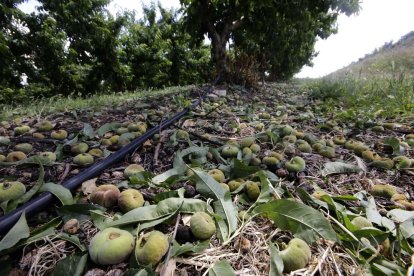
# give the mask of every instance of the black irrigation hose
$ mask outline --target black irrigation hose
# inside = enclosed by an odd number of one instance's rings
[[[205,88],[204,93],[188,107],[167,120],[152,128],[141,136],[135,139],[125,146],[100,162],[95,164],[81,172],[80,174],[73,177],[61,184],[72,192],[84,182],[100,174],[101,172],[115,164],[120,162],[126,155],[133,152],[147,140],[162,130],[172,125],[200,103],[205,97],[209,93],[213,90],[214,85],[216,85],[220,79],[220,75],[212,84]],[[19,207],[10,213],[0,217],[0,236],[8,232],[18,220],[23,212],[25,211],[26,216],[31,216],[53,202],[54,198],[50,192],[44,192],[34,199]]]

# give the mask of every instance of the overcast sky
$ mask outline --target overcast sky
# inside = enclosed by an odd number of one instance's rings
[[[329,37],[327,40],[318,41],[315,47],[319,55],[313,60],[314,66],[310,68],[306,67],[296,76],[301,77],[318,77],[323,76],[343,67],[371,52],[376,48],[381,47],[385,42],[396,41],[402,36],[411,31],[414,31],[414,0],[363,0],[362,5],[362,10],[359,15],[348,17],[341,15],[338,20],[338,33]],[[149,3],[152,1],[122,0],[113,0],[108,8],[114,15],[118,11],[124,9],[135,9],[141,15],[141,3]],[[27,12],[33,11],[36,4],[36,0],[29,0],[28,3],[23,4],[21,8]],[[179,7],[179,0],[160,0],[164,7]]]

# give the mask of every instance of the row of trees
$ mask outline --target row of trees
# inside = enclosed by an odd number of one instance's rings
[[[83,1],[73,0],[39,0],[40,5],[36,13],[26,14],[17,8],[23,0],[8,0],[0,6],[0,79],[1,101],[19,100],[26,98],[59,94],[65,95],[74,93],[85,95],[98,92],[132,90],[143,87],[159,87],[204,82],[211,78],[212,70],[208,45],[191,43],[191,36],[183,29],[182,18],[177,10],[164,9],[161,5],[152,4],[143,8],[143,18],[136,18],[135,12],[127,11],[115,18],[105,8],[111,0],[87,0]],[[28,84],[22,83],[21,75],[26,75]]]
[[[105,8],[111,0],[39,0],[40,5],[38,13],[26,14],[17,9],[18,4],[25,0],[4,0],[0,10],[0,86],[3,102],[9,95],[15,97],[19,92],[44,95],[76,93],[87,94],[102,91],[116,91],[131,90],[141,87],[157,87],[210,81],[212,77],[212,63],[215,68],[215,74],[221,75],[224,82],[232,79],[229,69],[236,69],[238,73],[247,71],[236,68],[248,63],[249,72],[274,80],[291,78],[305,64],[310,65],[315,54],[314,45],[318,37],[326,38],[336,31],[335,22],[339,13],[350,15],[359,11],[359,0],[263,0],[259,1],[243,0],[181,0],[181,11],[166,10],[159,5],[152,4],[143,8],[144,17],[138,19],[133,12],[126,12],[114,18]],[[27,75],[29,84],[24,88],[21,83],[22,74]],[[212,43],[207,47],[204,42],[206,34]],[[237,62],[246,58],[248,62]]]

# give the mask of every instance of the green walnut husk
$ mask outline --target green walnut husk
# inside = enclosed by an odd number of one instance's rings
[[[236,146],[232,145],[225,145],[222,150],[222,156],[226,158],[230,158],[237,157],[239,150],[240,149]]]
[[[255,138],[253,137],[243,137],[245,138],[241,139],[240,144],[241,148],[249,147],[255,142]]]
[[[71,145],[71,153],[75,155],[87,152],[89,148],[88,144],[87,144],[83,142],[79,142]]]
[[[223,172],[221,170],[217,169],[213,169],[209,171],[208,170],[208,174],[212,177],[218,182],[220,183],[224,182],[225,178],[225,176]]]
[[[261,149],[259,145],[257,144],[252,144],[250,147],[250,148],[254,154],[255,154],[259,153]]]
[[[251,181],[247,181],[245,184],[245,190],[248,198],[253,201],[257,200],[260,194],[260,188],[258,184],[258,183]]]
[[[128,178],[134,175],[144,171],[145,170],[141,165],[137,164],[131,164],[125,168],[124,172],[124,176],[127,178]]]
[[[216,230],[215,222],[214,221],[212,217],[208,214],[204,212],[197,212],[191,217],[190,222],[190,227],[191,231],[196,238],[201,240],[205,240],[210,238],[215,234]]]
[[[411,161],[408,157],[404,156],[398,156],[394,158],[393,159],[394,163],[396,168],[399,169],[406,169],[411,167]]]
[[[299,151],[300,150],[301,152],[310,153],[312,152],[312,148],[309,143],[304,140],[300,140],[302,139],[296,141],[296,145]]]
[[[177,130],[176,133],[176,138],[182,140],[190,139],[189,138],[189,133],[187,131],[183,130]]]
[[[53,128],[53,126],[51,122],[46,120],[45,121],[39,122],[36,126],[39,131],[51,131]]]
[[[328,158],[335,158],[335,149],[332,147],[326,146],[322,148],[317,152],[322,156]]]
[[[232,192],[236,190],[242,185],[243,181],[242,179],[234,179],[236,180],[232,180],[227,183],[228,186],[230,191]]]
[[[390,170],[394,167],[394,163],[392,159],[386,158],[381,158],[380,160],[376,160],[372,162],[372,166],[386,170]]]
[[[25,153],[20,151],[12,151],[14,152],[10,152],[6,157],[6,161],[9,162],[17,162],[26,159],[27,157]]]
[[[118,198],[118,205],[122,212],[126,213],[136,208],[142,207],[145,201],[142,195],[139,190],[133,189],[128,189],[121,192]]]
[[[77,154],[73,159],[73,163],[80,166],[86,166],[90,165],[94,163],[94,159],[93,156],[87,153]]]
[[[371,190],[371,194],[375,196],[378,196],[388,198],[392,198],[393,195],[398,193],[395,187],[391,185],[387,184],[374,184]]]
[[[116,228],[109,227],[103,230],[95,235],[92,239],[89,246],[89,254],[93,262],[100,265],[109,265],[118,264],[126,260],[134,249],[134,237],[127,231]]]
[[[67,138],[68,134],[65,130],[54,130],[56,131],[52,131],[51,136],[51,138],[58,140],[63,140]]]
[[[362,157],[363,158],[369,161],[372,161],[381,160],[381,156],[380,156],[376,153],[370,150],[367,150],[363,151],[361,155]]]
[[[57,158],[56,154],[53,152],[42,152],[38,153],[39,156],[44,157],[51,161],[51,162],[55,162]]]
[[[342,135],[337,135],[333,137],[333,142],[338,145],[344,145],[346,142],[346,138]]]
[[[24,126],[16,127],[14,130],[14,134],[17,135],[22,135],[29,132],[32,129],[29,126],[25,125]]]
[[[31,144],[27,143],[19,143],[21,144],[17,144],[14,148],[16,151],[20,151],[26,153],[24,154],[28,154],[33,150],[33,146]]]
[[[358,229],[356,230],[362,229],[366,227],[373,227],[373,224],[367,219],[363,217],[358,216],[353,219],[352,219],[351,223]]]
[[[168,237],[162,233],[158,231],[152,231],[147,233],[138,239],[135,250],[135,256],[138,264],[145,266],[153,266],[160,262],[162,258],[168,251],[169,245]]]
[[[16,181],[12,181],[14,182],[6,182],[0,183],[0,203],[11,200],[14,200],[20,198],[26,192],[26,188],[24,184],[20,182]]]
[[[300,172],[304,170],[306,165],[305,160],[298,156],[294,157],[290,160],[291,161],[285,163],[285,165],[286,169],[290,172]]]
[[[289,273],[289,272],[304,268],[308,263],[311,257],[311,252],[310,248],[306,242],[298,238],[293,238],[289,243],[287,248],[279,252],[279,254],[283,261],[284,267],[284,272]]]

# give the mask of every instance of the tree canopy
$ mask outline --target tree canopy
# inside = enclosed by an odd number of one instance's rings
[[[255,1],[243,0],[181,0],[185,13],[185,24],[188,30],[193,36],[195,40],[202,40],[206,33],[211,40],[212,57],[218,74],[227,74],[226,59],[226,46],[230,41],[238,49],[250,55],[255,56],[262,69],[281,78],[290,76],[304,65],[309,63],[314,54],[314,45],[317,37],[326,38],[335,31],[335,22],[339,13],[350,15],[359,11],[359,0],[296,0],[292,1],[272,0]]]

